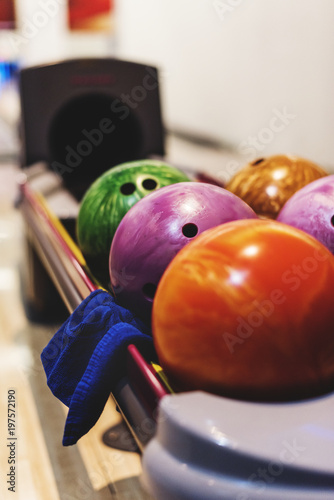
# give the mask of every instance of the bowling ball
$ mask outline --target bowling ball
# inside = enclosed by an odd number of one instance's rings
[[[265,158],[260,158],[248,164],[233,176],[231,180],[227,183],[226,188],[247,202],[260,217],[275,219],[285,202],[299,189],[316,179],[326,176],[327,174],[321,167],[305,159],[290,155],[276,155]]]
[[[304,232],[277,221],[259,219],[250,221],[242,220],[231,222],[208,230],[182,249],[169,265],[161,279],[156,292],[152,314],[152,324],[154,343],[160,362],[175,390],[202,390],[225,396],[249,400],[268,401],[296,400],[324,393],[334,388],[334,316],[333,311],[334,257],[321,243]]]
[[[141,200],[125,215],[116,231],[111,247],[109,264],[111,285],[119,303],[135,312],[146,321],[150,322],[152,303],[157,284],[170,261],[175,257],[179,250],[195,237],[207,229],[229,221],[244,218],[258,218],[249,206],[237,197],[223,188],[209,184],[194,182],[186,182],[162,188]]]
[[[313,236],[320,241],[334,254],[334,175],[329,175],[325,177],[312,182],[299,190],[285,203],[278,215],[277,220],[300,229]]]
[[[163,162],[148,159],[125,163],[108,170],[93,183],[84,196],[81,202],[77,222],[77,238],[79,246],[93,275],[101,284],[106,285],[109,280],[109,272],[108,263],[111,242],[119,223],[128,210],[139,200],[160,187],[179,182],[189,180],[187,176],[177,169]]]

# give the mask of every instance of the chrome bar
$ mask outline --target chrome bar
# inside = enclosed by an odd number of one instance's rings
[[[28,239],[35,249],[41,261],[70,313],[94,290],[98,289],[98,284],[93,282],[87,272],[83,258],[78,249],[64,228],[60,226],[60,222],[50,211],[40,195],[33,191],[26,180],[21,186],[21,197],[19,206],[25,222]],[[149,399],[156,398],[156,388],[145,372],[149,368],[144,366],[146,361],[139,362],[129,349],[130,364],[138,363],[138,370],[143,371],[142,381],[143,389],[138,396],[128,377],[122,380],[111,396],[123,417],[141,452],[153,433],[155,428],[155,421],[149,416],[142,394],[148,395]],[[148,436],[143,430],[143,426],[149,419],[152,430]],[[165,389],[161,388],[161,394],[166,393]],[[158,377],[154,385],[159,384]],[[140,359],[140,352],[136,356]]]

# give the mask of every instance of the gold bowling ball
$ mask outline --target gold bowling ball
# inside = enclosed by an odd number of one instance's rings
[[[311,161],[292,155],[275,155],[265,158],[260,158],[255,160],[248,164],[235,174],[231,180],[227,183],[226,188],[246,202],[261,217],[275,219],[285,202],[298,190],[304,186],[315,180],[328,175],[326,171]]]

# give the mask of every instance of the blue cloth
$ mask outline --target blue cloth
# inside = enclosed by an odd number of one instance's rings
[[[156,360],[150,329],[130,312],[117,304],[112,296],[102,290],[98,290],[91,293],[76,309],[56,333],[40,355],[47,378],[47,383],[53,394],[69,408],[63,439],[63,446],[75,444],[97,421],[111,392],[117,383],[125,374],[127,345],[134,344],[139,348],[144,355]]]

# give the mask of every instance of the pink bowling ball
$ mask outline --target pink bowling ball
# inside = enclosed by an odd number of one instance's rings
[[[152,304],[156,288],[163,273],[168,265],[181,248],[199,234],[208,229],[233,220],[258,218],[255,212],[243,201],[237,196],[223,188],[205,183],[193,182],[182,182],[177,184],[161,188],[139,201],[129,210],[120,223],[114,236],[110,251],[109,268],[111,283],[117,301],[134,312],[144,320],[150,323]]]

